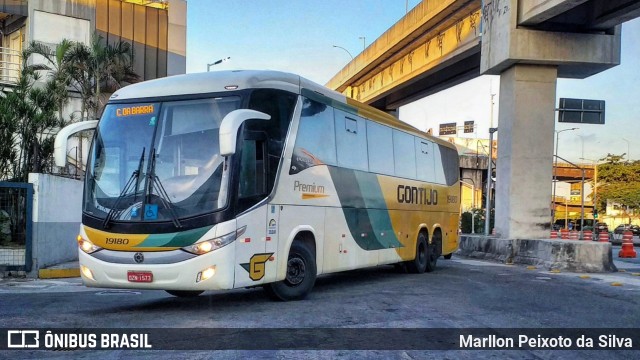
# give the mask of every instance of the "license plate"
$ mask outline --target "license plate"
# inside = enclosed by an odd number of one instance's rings
[[[146,271],[128,271],[128,281],[131,282],[136,282],[147,283],[152,282],[153,278],[152,272]]]

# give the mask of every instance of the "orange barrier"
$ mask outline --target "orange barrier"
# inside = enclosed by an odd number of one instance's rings
[[[569,232],[569,240],[578,240],[579,238],[579,232],[575,230],[573,230]]]
[[[569,238],[569,230],[567,229],[561,229],[560,233],[561,235],[561,239],[566,240],[570,239]]]
[[[551,230],[550,237],[552,239],[557,239],[558,237],[558,231],[556,230]]]
[[[633,246],[633,240],[632,242],[633,235],[632,231],[623,231],[622,248],[619,253],[619,257],[622,258],[636,258],[637,256],[636,252]]]
[[[598,241],[601,242],[609,242],[609,233],[603,231],[598,234]]]
[[[588,241],[593,241],[593,232],[590,230],[585,230],[583,233],[583,240]]]

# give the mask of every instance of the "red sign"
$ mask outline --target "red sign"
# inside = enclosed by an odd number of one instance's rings
[[[148,283],[152,282],[153,278],[152,272],[148,271],[128,271],[127,276],[128,274],[128,281],[131,282]]]

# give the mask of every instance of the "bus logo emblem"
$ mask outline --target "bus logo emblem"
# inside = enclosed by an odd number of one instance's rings
[[[134,260],[136,263],[140,263],[144,262],[144,257],[143,253],[139,252],[138,252],[134,254]]]
[[[265,273],[265,264],[271,257],[274,253],[262,253],[258,254],[254,254],[251,258],[249,263],[240,264],[249,274],[250,280],[256,281],[260,280],[264,277]]]

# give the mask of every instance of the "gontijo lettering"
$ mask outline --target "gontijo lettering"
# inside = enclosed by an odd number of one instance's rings
[[[116,116],[119,117],[149,114],[154,113],[154,104],[137,106],[125,107],[116,109]]]

